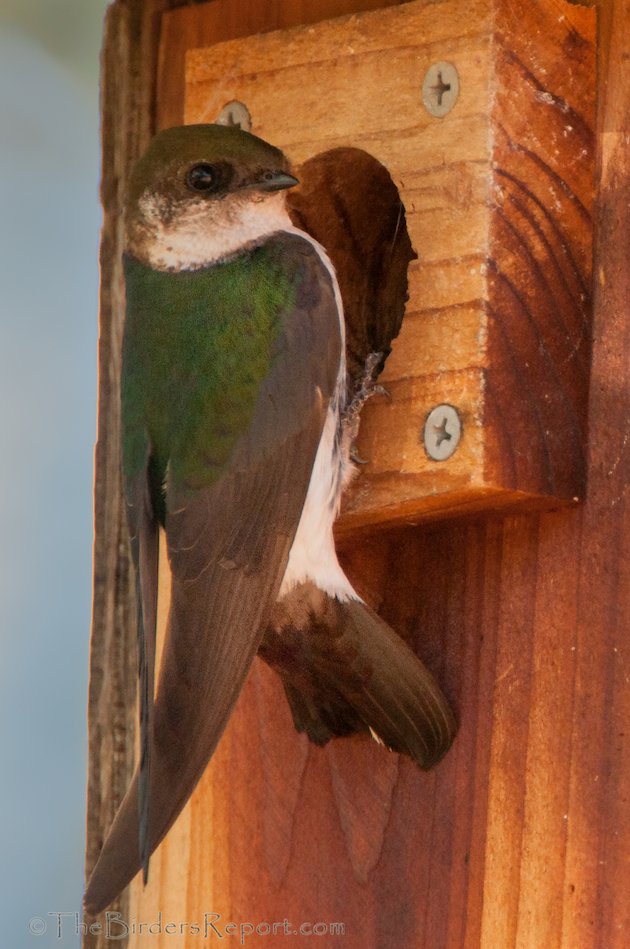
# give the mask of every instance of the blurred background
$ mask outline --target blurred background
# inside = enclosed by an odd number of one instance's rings
[[[85,808],[86,708],[91,589],[92,507],[92,461],[96,412],[98,193],[98,71],[103,19],[108,0],[3,0],[0,9],[0,428],[2,459],[0,467],[0,862],[0,946],[10,948],[80,945],[72,917],[64,918],[61,940],[51,913],[78,913],[82,894]]]

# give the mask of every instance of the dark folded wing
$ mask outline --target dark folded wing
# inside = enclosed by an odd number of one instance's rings
[[[151,736],[153,728],[154,687],[158,585],[158,556],[159,534],[158,523],[153,514],[148,477],[146,469],[132,484],[126,484],[127,510],[132,554],[136,570],[136,598],[140,740],[140,757],[138,765],[138,846],[145,882],[148,878],[149,846],[150,775],[151,763]]]
[[[171,608],[155,703],[150,779],[149,853],[159,844],[191,794],[219,740],[240,691],[276,599],[305,497],[328,406],[335,390],[341,355],[339,320],[331,278],[314,248],[299,236],[280,234],[273,238],[274,247],[295,278],[296,305],[285,315],[275,345],[271,368],[259,392],[251,426],[234,451],[228,468],[210,488],[189,492],[179,485],[168,484],[166,530],[172,576]],[[87,887],[85,906],[93,914],[106,907],[138,871],[138,776],[137,772],[118,812]]]

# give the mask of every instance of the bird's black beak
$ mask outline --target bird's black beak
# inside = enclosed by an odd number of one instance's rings
[[[299,180],[292,175],[284,172],[274,172],[266,175],[261,179],[251,184],[250,187],[255,188],[262,191],[269,192],[279,191],[293,187],[299,184]]]

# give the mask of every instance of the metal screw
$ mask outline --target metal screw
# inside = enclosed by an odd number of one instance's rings
[[[448,62],[442,61],[430,66],[424,78],[422,88],[422,97],[424,105],[430,114],[437,117],[444,117],[454,106],[459,94],[459,78],[457,70],[454,65]]]
[[[251,115],[245,104],[237,100],[233,100],[224,105],[215,122],[215,124],[238,127],[245,131],[251,131],[252,125]]]
[[[432,460],[443,461],[451,457],[455,451],[461,439],[462,431],[462,422],[457,410],[451,404],[440,404],[432,409],[428,414],[425,421],[423,432],[423,440],[426,453]]]

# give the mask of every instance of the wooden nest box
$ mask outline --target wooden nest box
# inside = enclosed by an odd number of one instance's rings
[[[495,0],[426,2],[418,1],[285,30],[239,38],[192,50],[186,56],[184,122],[214,122],[230,102],[242,103],[251,115],[253,132],[285,150],[305,181],[293,200],[297,223],[308,228],[330,251],[339,273],[348,318],[350,361],[371,349],[386,350],[389,336],[398,333],[380,380],[391,398],[375,397],[364,410],[357,452],[365,462],[347,499],[338,531],[383,522],[410,521],[507,506],[553,506],[581,498],[584,492],[586,415],[590,350],[591,215],[594,175],[594,45],[592,12],[555,2],[528,4]],[[417,260],[410,260],[404,221]]]

